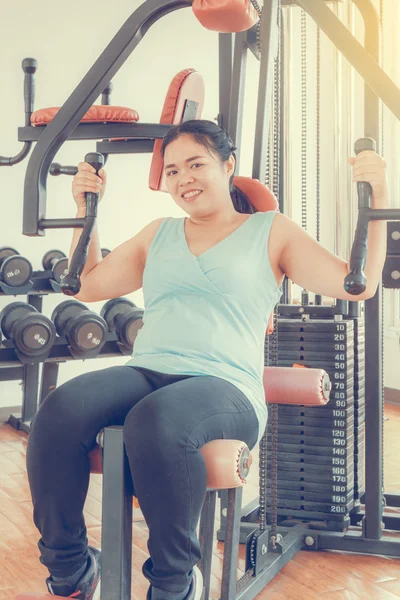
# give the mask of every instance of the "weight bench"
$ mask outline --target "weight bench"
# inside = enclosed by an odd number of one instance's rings
[[[98,435],[98,446],[89,454],[91,473],[103,473],[102,528],[102,561],[101,600],[131,600],[132,526],[132,484],[128,462],[124,449],[122,426],[109,426]],[[221,594],[221,600],[233,600],[236,595],[236,578],[239,544],[242,492],[252,461],[250,450],[243,441],[218,439],[207,443],[201,449],[206,465],[207,479],[207,491],[201,515],[199,536],[202,556],[199,566],[203,574],[204,586],[203,599],[209,600],[216,500],[218,491],[227,489],[228,497]],[[318,406],[326,404],[329,398],[330,382],[326,371],[315,369],[299,369],[275,367],[264,367],[264,390],[267,403]],[[25,596],[19,596],[19,600],[24,600]]]
[[[133,486],[123,440],[123,428],[119,426],[110,426],[99,432],[97,438],[98,444],[89,454],[91,473],[103,473],[102,521],[102,559],[101,600],[131,600],[131,589]],[[201,449],[206,464],[207,480],[207,491],[201,514],[199,535],[202,557],[199,565],[204,579],[203,600],[209,600],[213,545],[216,498],[218,491],[227,490],[228,496],[221,593],[221,600],[233,600],[236,596],[236,578],[239,544],[242,492],[252,461],[250,450],[243,441],[218,439],[207,443]],[[331,385],[327,372],[317,369],[298,369],[286,367],[265,367],[263,379],[266,403],[271,404],[286,404],[308,406],[322,406],[328,402]],[[16,595],[16,600],[48,600],[49,594],[24,594]]]

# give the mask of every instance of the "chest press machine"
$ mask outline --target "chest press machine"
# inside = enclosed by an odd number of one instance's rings
[[[297,4],[307,11],[361,73],[371,89],[379,92],[385,103],[400,117],[400,92],[379,67],[371,52],[360,54],[362,48],[332,15],[322,0],[269,0],[262,10],[255,1],[147,0],[129,18],[62,107],[33,113],[33,75],[36,65],[31,58],[22,63],[26,74],[26,127],[19,129],[19,138],[26,146],[15,159],[0,159],[5,164],[12,164],[28,154],[32,142],[37,142],[28,164],[25,183],[23,230],[24,235],[43,235],[48,228],[82,227],[81,238],[62,286],[67,295],[76,295],[96,214],[97,197],[87,194],[87,213],[84,219],[45,219],[47,172],[75,174],[75,167],[63,167],[52,162],[58,150],[67,139],[100,139],[96,149],[106,157],[113,153],[153,152],[150,179],[150,189],[163,191],[162,164],[159,152],[162,137],[172,124],[201,116],[204,88],[200,75],[190,69],[177,75],[168,92],[160,122],[156,124],[141,124],[135,110],[109,106],[110,81],[153,23],[169,12],[191,6],[201,24],[220,33],[221,88],[219,122],[227,128],[238,146],[240,141],[241,104],[243,99],[242,76],[242,49],[244,41],[260,61],[260,77],[253,175],[253,179],[236,177],[234,183],[245,192],[257,210],[277,210],[277,202],[268,189],[258,181],[265,160],[273,66],[276,53],[276,31],[281,5]],[[221,597],[226,600],[254,598],[299,549],[338,549],[400,556],[400,545],[398,539],[388,537],[382,540],[381,522],[382,516],[381,464],[371,476],[372,485],[367,484],[362,531],[343,534],[312,531],[303,526],[277,528],[276,514],[271,514],[271,527],[267,527],[260,494],[260,524],[249,542],[253,563],[248,558],[245,576],[237,583],[236,573],[239,544],[242,488],[251,464],[251,453],[241,441],[218,440],[207,444],[202,449],[207,468],[207,494],[200,525],[205,600],[209,599],[214,515],[217,490],[226,490],[228,495]],[[102,570],[101,599],[130,599],[132,537],[132,487],[124,453],[121,427],[110,427],[99,433],[98,445],[89,456],[92,472],[103,472]],[[331,385],[327,374],[321,369],[298,369],[267,366],[264,371],[265,400],[273,407],[284,403],[303,407],[322,406],[328,402]],[[351,261],[351,272],[345,282],[347,291],[356,295],[366,289],[363,268],[365,261],[367,224],[372,219],[400,220],[400,211],[374,211],[370,209],[371,193],[368,184],[359,184],[359,217]],[[374,436],[381,423],[382,381],[370,381],[370,401],[367,405],[366,446],[376,444]],[[379,140],[379,129],[369,113],[366,118],[366,134]],[[381,334],[371,329],[371,336],[377,336],[366,353],[368,375],[368,360],[377,363],[374,351]],[[367,302],[366,313],[375,322],[376,299]],[[94,153],[85,158],[99,169],[102,164],[102,156]],[[276,441],[277,411],[272,407],[273,437]],[[372,140],[366,139],[358,142],[358,151],[371,146]],[[105,106],[92,106],[98,95],[103,92]],[[231,32],[237,32],[235,49],[232,55]],[[271,472],[275,493],[277,472]],[[375,102],[369,90],[369,101],[375,106]],[[377,426],[369,426],[376,419]]]

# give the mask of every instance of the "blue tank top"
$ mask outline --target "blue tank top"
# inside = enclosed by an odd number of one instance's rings
[[[164,373],[198,376],[215,376],[230,382],[242,391],[253,405],[259,422],[258,441],[262,436],[266,427],[267,415],[263,382],[265,336],[269,317],[282,293],[277,284],[270,265],[268,254],[268,242],[271,227],[276,211],[254,213],[226,238],[197,257],[191,253],[187,244],[184,229],[185,218],[166,217],[160,224],[149,249],[143,276],[143,290],[145,305],[143,325],[136,338],[132,357],[127,364]]]

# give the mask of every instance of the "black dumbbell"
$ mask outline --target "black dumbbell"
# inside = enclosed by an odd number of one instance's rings
[[[96,353],[101,350],[107,339],[107,324],[101,316],[91,311],[83,304],[75,300],[66,300],[57,306],[52,313],[51,319],[54,323],[59,336],[65,336],[73,352],[80,355]]]
[[[0,280],[10,287],[21,287],[28,283],[32,274],[32,266],[28,259],[19,255],[18,251],[10,247],[0,247]]]
[[[144,311],[136,306],[133,302],[125,298],[116,298],[108,301],[102,308],[100,314],[105,320],[110,331],[115,331],[121,343],[128,348],[132,349],[139,330],[143,325],[143,317]]]
[[[36,308],[24,302],[13,302],[5,307],[0,313],[0,326],[4,337],[13,341],[17,350],[23,355],[27,357],[41,357],[48,354],[54,344],[56,337],[55,327],[52,321],[42,314],[38,312]]]
[[[57,250],[51,250],[46,252],[42,260],[42,265],[44,270],[51,270],[52,274],[52,278],[58,283],[60,283],[65,275],[68,271],[68,259],[65,254],[61,251]]]

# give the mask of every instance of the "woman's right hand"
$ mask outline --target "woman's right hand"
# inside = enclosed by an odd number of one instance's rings
[[[85,193],[88,192],[93,192],[99,194],[99,202],[104,195],[106,186],[106,172],[102,168],[97,175],[95,170],[92,166],[85,162],[78,163],[78,172],[74,177],[72,184],[72,190],[73,196],[78,208],[86,208]]]

